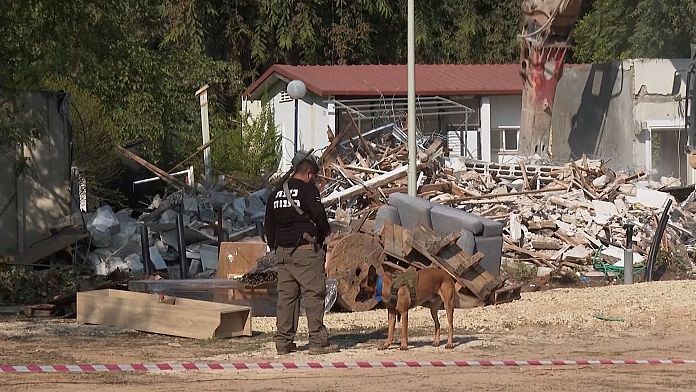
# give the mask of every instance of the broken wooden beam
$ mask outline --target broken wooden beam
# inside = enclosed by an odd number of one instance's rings
[[[367,192],[368,191],[389,183],[398,179],[406,176],[408,168],[408,165],[404,165],[389,172],[375,177],[361,184],[353,186],[341,191],[335,192],[322,199],[322,203],[326,206],[332,205],[336,203],[340,200],[350,198]],[[417,169],[422,169],[426,164],[421,163],[417,165]]]
[[[470,196],[454,198],[447,202],[452,203],[464,201],[469,201],[487,199],[493,199],[507,197],[515,197],[523,195],[531,195],[552,192],[563,192],[567,191],[567,188],[547,188],[539,190],[527,191],[516,192],[504,194],[486,194],[478,196]]]
[[[243,306],[224,304],[158,295],[108,289],[77,293],[77,321],[81,323],[106,325],[154,333],[198,339],[207,339],[223,337],[251,336],[251,308]]]
[[[156,166],[150,163],[144,159],[128,150],[120,146],[116,146],[118,152],[124,156],[130,159],[144,167],[148,170],[167,183],[172,186],[181,190],[189,190],[190,188],[188,185]]]
[[[492,292],[488,300],[488,304],[494,305],[511,302],[516,300],[521,299],[521,294],[522,284],[512,284],[498,289]]]

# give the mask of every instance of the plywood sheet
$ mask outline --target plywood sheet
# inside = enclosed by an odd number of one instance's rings
[[[263,242],[223,242],[220,246],[218,265],[216,276],[218,278],[226,279],[238,277],[246,273],[257,264],[257,260],[267,253],[267,245]]]

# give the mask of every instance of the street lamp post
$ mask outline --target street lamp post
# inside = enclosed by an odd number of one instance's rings
[[[417,155],[416,138],[415,94],[415,29],[414,0],[408,0],[407,5],[407,85],[408,89],[407,94],[407,103],[408,107],[407,116],[408,140],[408,166],[407,187],[409,195],[415,197],[417,194],[417,176],[416,159]]]
[[[294,120],[294,154],[296,154],[298,150],[298,100],[303,98],[306,92],[306,87],[304,83],[300,80],[293,80],[288,84],[287,89],[288,95],[295,101]]]

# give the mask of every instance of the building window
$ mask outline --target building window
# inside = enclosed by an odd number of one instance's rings
[[[518,151],[519,131],[519,127],[511,127],[509,128],[500,128],[491,130],[491,150],[515,152]]]

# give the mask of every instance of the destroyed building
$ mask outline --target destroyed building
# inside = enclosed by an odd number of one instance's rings
[[[277,64],[271,67],[245,90],[242,109],[254,113],[260,110],[262,104],[271,103],[277,124],[283,138],[283,170],[287,168],[293,150],[294,104],[286,90],[289,80],[303,80],[308,91],[298,104],[299,140],[302,147],[320,149],[328,145],[327,126],[336,133],[345,131],[354,132],[353,120],[362,133],[390,123],[406,123],[406,65],[296,66]],[[477,65],[439,64],[437,65],[416,65],[416,87],[419,130],[426,134],[438,134],[452,150],[449,154],[488,161],[503,162],[517,151],[517,136],[521,106],[522,85],[518,64],[481,64]]]
[[[681,154],[686,141],[684,122],[685,73],[690,59],[637,59],[607,64],[573,64],[566,67],[559,83],[553,113],[551,149],[555,163],[564,163],[584,156],[606,160],[611,169],[642,168],[656,179],[663,176],[678,178],[682,184],[694,184],[696,177]],[[293,149],[294,105],[286,90],[289,80],[303,80],[309,92],[299,101],[299,140],[304,147],[320,149],[328,145],[327,126],[335,133],[353,132],[353,120],[363,133],[389,123],[405,124],[406,65],[298,66],[275,64],[246,89],[242,109],[255,114],[263,104],[270,103],[274,109],[276,123],[283,137],[283,169],[287,168]],[[517,164],[522,88],[518,64],[503,65],[416,65],[417,112],[419,132],[439,134],[446,142],[450,155],[497,163]]]

